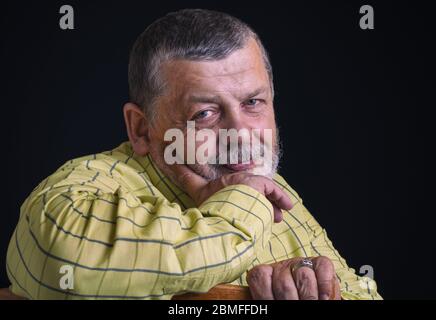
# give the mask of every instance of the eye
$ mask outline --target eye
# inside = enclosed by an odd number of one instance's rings
[[[245,104],[248,105],[255,105],[259,102],[258,101],[257,99],[251,99],[247,100]]]
[[[259,106],[258,105],[261,101],[262,100],[251,98],[253,99],[249,99],[245,101],[244,101],[243,105],[251,107]]]
[[[204,119],[211,115],[212,115],[213,112],[210,110],[203,110],[199,112],[194,115],[193,120],[197,120]]]

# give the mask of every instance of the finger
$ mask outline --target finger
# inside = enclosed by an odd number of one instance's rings
[[[265,195],[271,202],[274,205],[281,209],[288,210],[292,209],[293,205],[288,195],[282,190],[281,190],[274,182],[270,181],[266,183]]]
[[[287,260],[282,262],[272,265],[273,267],[272,284],[273,292],[275,299],[280,300],[298,300],[299,298],[298,293],[291,271],[290,267],[292,260]]]
[[[302,266],[304,267],[300,267],[293,272],[293,278],[298,291],[299,299],[302,300],[318,300],[318,289],[316,276],[314,270],[309,267]]]
[[[329,298],[332,300],[339,300],[343,299],[341,297],[340,284],[338,280],[335,275],[335,278],[333,279],[334,287],[334,296]]]
[[[274,298],[272,287],[272,274],[273,270],[272,266],[268,265],[259,265],[251,269],[247,274],[247,280],[252,297],[255,300],[273,300]]]
[[[335,282],[335,272],[333,264],[329,258],[321,256],[312,259],[312,261],[317,281],[318,287],[319,296],[320,300],[328,300],[333,298],[335,294],[334,288]]]
[[[273,204],[274,214],[274,222],[277,223],[282,221],[283,219],[283,215],[281,209],[277,207],[277,206]]]

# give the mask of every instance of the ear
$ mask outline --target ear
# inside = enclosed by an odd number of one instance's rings
[[[123,110],[124,117],[127,131],[130,142],[135,153],[139,155],[144,156],[149,152],[150,148],[149,129],[146,117],[144,113],[138,105],[129,102],[124,105]]]

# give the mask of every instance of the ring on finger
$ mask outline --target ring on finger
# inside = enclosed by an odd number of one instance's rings
[[[313,270],[314,268],[313,263],[309,258],[305,258],[303,259],[302,259],[292,266],[291,269],[292,273],[295,273],[298,269],[303,267],[307,267]]]

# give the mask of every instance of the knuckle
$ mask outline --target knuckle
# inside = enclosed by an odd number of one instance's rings
[[[288,293],[295,289],[295,286],[289,281],[278,281],[275,286],[275,292],[280,295],[285,295],[283,294]]]
[[[331,263],[331,261],[328,257],[324,256],[320,256],[313,259],[316,260],[321,264],[327,264]]]
[[[192,176],[188,173],[181,173],[176,179],[180,185],[180,187],[186,190],[186,192],[189,192],[190,180],[191,182]]]
[[[282,269],[290,269],[292,264],[299,258],[292,258],[285,260],[281,261],[276,264],[278,268]]]
[[[295,275],[299,280],[300,281],[305,282],[310,281],[313,277],[314,273],[313,273],[312,269],[311,269],[307,267],[301,267],[295,271]]]
[[[185,181],[189,181],[190,175],[189,173],[183,173],[179,175],[179,181],[184,184],[187,182]]]
[[[273,270],[271,266],[267,265],[258,265],[249,271],[247,275],[247,280],[256,282],[259,281],[268,281],[271,279]]]
[[[223,176],[219,177],[219,182],[222,187],[224,187],[228,185],[230,183],[228,183],[230,179],[229,175],[221,175]]]
[[[240,173],[231,173],[229,174],[223,175],[221,178],[222,184],[225,186],[243,183],[243,180],[244,176]]]
[[[301,260],[301,257],[293,257],[295,258],[291,258],[284,261],[285,264],[286,262],[286,266],[288,267],[292,266],[290,265],[296,263]]]
[[[231,174],[226,174],[220,177],[219,179],[220,183],[223,188],[228,186],[238,184],[240,183],[237,175],[233,173]]]
[[[324,256],[321,256],[314,259],[316,264],[318,268],[321,268],[327,272],[335,273],[334,272],[334,267],[333,263],[329,258]]]

